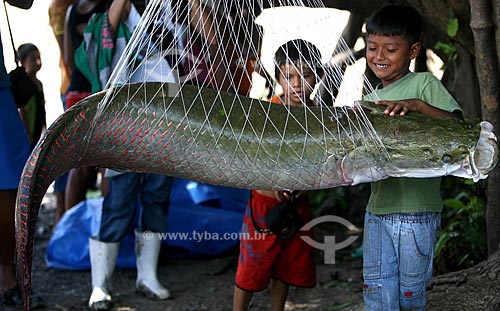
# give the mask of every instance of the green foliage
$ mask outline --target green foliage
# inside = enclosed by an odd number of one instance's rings
[[[456,17],[451,17],[448,24],[447,31],[449,37],[453,38],[457,35],[459,27],[458,20]]]
[[[435,44],[434,49],[437,50],[443,51],[447,56],[448,54],[448,61],[452,61],[456,60],[458,56],[456,48],[453,42],[452,41],[448,42],[444,42],[440,41]],[[457,35],[459,27],[458,18],[454,17],[452,12],[451,11],[447,29],[447,33],[450,38],[454,38]],[[440,68],[443,69],[445,68]]]
[[[443,51],[446,54],[450,56],[452,55],[456,55],[456,46],[455,48],[454,44],[450,43],[437,42],[434,47],[434,49]]]
[[[435,273],[438,274],[464,269],[473,266],[486,258],[487,254],[486,237],[485,212],[485,197],[480,185],[468,180],[451,177],[444,177],[442,186],[444,201],[444,208],[442,214],[442,223],[439,237],[435,249]]]

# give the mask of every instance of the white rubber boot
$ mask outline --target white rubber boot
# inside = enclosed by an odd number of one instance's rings
[[[135,230],[135,248],[137,264],[137,273],[136,288],[138,292],[149,298],[156,300],[162,300],[170,298],[170,292],[160,284],[157,278],[157,267],[159,252],[160,252],[161,242],[157,233],[147,232],[145,233]]]
[[[89,241],[89,249],[91,265],[92,286],[93,290],[89,300],[89,308],[92,310],[110,310],[114,306],[110,292],[110,280],[115,267],[117,257],[119,248],[119,242],[111,243],[106,243],[90,238]]]

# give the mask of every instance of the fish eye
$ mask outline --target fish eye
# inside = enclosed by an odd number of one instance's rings
[[[444,155],[441,160],[442,160],[443,163],[450,163],[452,159],[453,158],[449,155]]]

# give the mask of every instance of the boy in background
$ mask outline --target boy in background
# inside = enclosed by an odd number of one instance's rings
[[[290,284],[297,287],[314,287],[316,283],[316,274],[314,249],[302,240],[298,234],[287,240],[282,239],[272,233],[267,232],[265,220],[267,213],[277,205],[293,198],[293,207],[298,213],[303,225],[312,220],[312,212],[307,192],[300,192],[294,195],[286,191],[253,190],[243,219],[242,234],[251,238],[240,240],[240,255],[236,275],[233,310],[238,311],[247,310],[254,292],[265,290],[272,278],[271,297],[271,310],[279,311],[284,309]],[[311,106],[316,105],[310,97],[315,85],[321,78],[323,74],[320,52],[313,44],[304,40],[292,40],[279,47],[275,55],[275,76],[283,91],[283,95],[272,97],[271,102],[292,106]],[[306,234],[312,237],[313,233],[310,229]]]
[[[426,298],[426,287],[432,276],[433,252],[440,225],[440,214],[443,204],[440,195],[440,186],[441,178],[390,178],[371,183],[371,192],[365,216],[363,248],[363,270],[364,284],[363,293],[366,310],[425,310]],[[393,5],[389,5],[376,10],[366,23],[367,42],[366,57],[368,66],[381,81],[374,92],[365,96],[365,100],[373,101],[380,105],[386,106],[384,113],[389,117],[403,116],[408,113],[422,113],[430,116],[461,117],[462,113],[461,108],[437,78],[430,73],[415,73],[410,71],[410,62],[417,57],[421,48],[420,38],[423,26],[423,22],[419,13],[413,8]]]
[[[38,92],[28,100],[27,104],[24,107],[20,108],[21,117],[27,129],[30,141],[32,151],[46,129],[46,121],[45,100],[42,83],[36,76],[42,65],[41,57],[39,49],[33,43],[26,43],[18,46],[18,53],[21,64],[24,66],[25,70],[28,75],[38,88]]]

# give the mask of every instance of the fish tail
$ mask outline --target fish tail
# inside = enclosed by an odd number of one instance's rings
[[[81,143],[87,134],[92,116],[92,110],[87,107],[89,103],[85,102],[74,106],[58,118],[49,128],[36,146],[26,163],[20,181],[16,203],[15,221],[16,225],[16,265],[19,284],[24,297],[24,310],[30,310],[31,275],[35,232],[38,215],[42,200],[49,186],[55,179],[68,171],[72,168],[82,166],[80,159],[84,158],[85,144]]]

